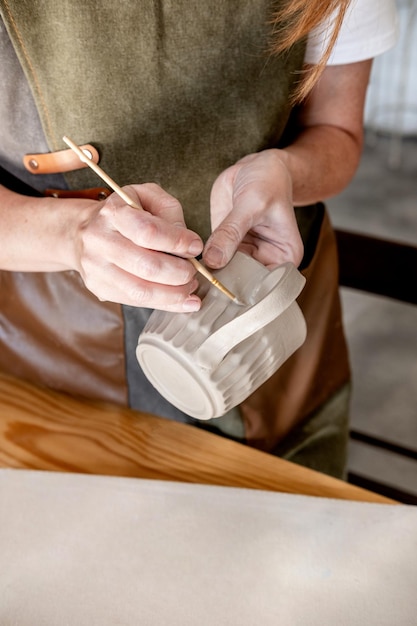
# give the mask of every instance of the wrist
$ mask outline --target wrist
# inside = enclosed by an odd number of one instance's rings
[[[0,267],[7,270],[35,272],[49,271],[78,270],[77,263],[77,246],[78,234],[83,222],[87,219],[86,214],[87,208],[92,206],[92,201],[23,196],[10,191],[0,185],[0,226],[3,236],[3,240],[0,252]]]
[[[49,239],[51,244],[51,257],[48,262],[57,266],[56,271],[73,270],[80,272],[81,267],[80,263],[82,240],[82,232],[98,209],[99,203],[91,200],[45,198],[45,207],[47,211],[48,223],[50,227]]]

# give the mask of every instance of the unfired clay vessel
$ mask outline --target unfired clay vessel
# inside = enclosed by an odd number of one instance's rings
[[[154,311],[139,338],[136,354],[143,371],[155,388],[172,404],[189,415],[202,420],[220,416],[239,404],[272,375],[305,340],[306,328],[304,318],[296,300],[304,285],[305,279],[292,264],[287,263],[271,271],[247,255],[238,251],[229,264],[213,274],[246,305],[240,307],[202,277],[198,294],[202,299],[202,309],[193,313],[174,313]]]

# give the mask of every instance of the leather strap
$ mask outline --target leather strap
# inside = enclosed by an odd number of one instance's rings
[[[49,153],[27,154],[23,157],[23,162],[26,169],[33,174],[48,174],[68,172],[88,167],[87,164],[83,163],[75,153],[69,148],[64,150]],[[95,163],[99,163],[99,155],[97,150],[91,144],[86,144],[79,147],[84,151],[88,151],[90,157]]]
[[[104,200],[112,193],[111,190],[105,187],[97,187],[93,188],[78,190],[45,189],[44,195],[49,197],[60,198],[82,198],[101,201]]]

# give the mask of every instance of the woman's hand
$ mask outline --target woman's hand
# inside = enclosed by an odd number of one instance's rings
[[[124,190],[145,210],[140,211],[125,204],[115,193],[94,209],[87,212],[87,219],[80,225],[76,253],[77,268],[88,288],[99,298],[136,306],[155,308],[172,311],[196,311],[201,305],[199,298],[192,293],[198,285],[195,276],[195,268],[185,259],[202,253],[203,244],[198,235],[186,228],[180,203],[156,184],[131,185]]]
[[[244,251],[271,269],[277,265],[290,261],[298,266],[302,259],[303,247],[295,217],[292,195],[292,179],[286,164],[286,155],[282,150],[270,149],[259,153],[248,155],[223,172],[214,183],[211,196],[211,215],[213,232],[205,247],[203,258],[207,265],[213,268],[222,267],[230,260],[237,249]]]
[[[361,62],[326,67],[319,81],[305,102],[299,107],[297,125],[300,131],[293,143],[283,150],[271,149],[243,158],[220,175],[213,186],[211,205],[213,232],[205,247],[204,259],[208,266],[215,268],[225,265],[239,246],[268,267],[291,260],[296,266],[301,262],[302,246],[294,215],[293,206],[306,206],[333,196],[343,190],[353,177],[360,158],[363,141],[363,109],[372,61],[366,60]]]
[[[198,285],[193,265],[185,259],[201,254],[203,244],[199,236],[186,228],[181,207],[178,201],[154,183],[126,187],[127,194],[145,210],[137,210],[127,205],[115,193],[102,202],[76,199],[30,198],[16,194],[0,186],[0,231],[3,235],[0,250],[0,267],[7,270],[29,272],[78,271],[88,289],[100,299],[134,306],[154,308],[172,311],[191,311],[200,309],[201,301],[193,292]]]

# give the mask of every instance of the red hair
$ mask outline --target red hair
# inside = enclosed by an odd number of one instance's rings
[[[272,21],[274,33],[274,39],[271,50],[275,53],[281,53],[286,51],[309,34],[312,29],[334,14],[333,27],[326,50],[317,65],[306,66],[302,78],[299,82],[293,97],[294,101],[298,102],[306,98],[306,97],[318,80],[325,67],[336,40],[346,12],[351,0],[285,0],[281,8],[276,11],[273,15]]]

